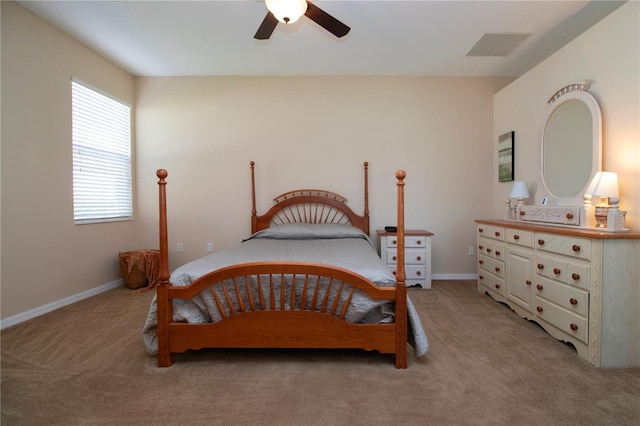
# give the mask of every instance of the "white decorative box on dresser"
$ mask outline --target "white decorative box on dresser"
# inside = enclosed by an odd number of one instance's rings
[[[573,229],[503,220],[476,220],[478,252],[478,291],[508,305],[520,316],[536,322],[555,338],[570,343],[576,348],[578,355],[597,367],[640,367],[640,233],[611,233],[580,229]]]
[[[424,230],[405,230],[405,259],[406,287],[415,287],[419,286],[424,289],[431,289],[431,239],[432,233]],[[379,253],[381,257],[392,271],[395,275],[396,270],[397,256],[397,234],[394,232],[388,232],[384,230],[377,230]]]

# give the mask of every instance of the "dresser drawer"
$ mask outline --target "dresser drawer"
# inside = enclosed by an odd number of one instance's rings
[[[585,343],[588,343],[588,324],[587,319],[552,303],[536,295],[535,300],[535,316],[554,326],[565,333]]]
[[[425,249],[419,249],[405,248],[405,264],[425,264],[426,260]],[[395,265],[397,262],[397,249],[389,249],[387,252],[387,259],[385,260],[388,265]]]
[[[478,253],[494,258],[498,260],[503,260],[504,256],[505,246],[503,243],[485,238],[481,238],[478,244]]]
[[[505,228],[504,233],[505,237],[504,240],[509,243],[531,248],[533,247],[534,234],[533,232],[519,229]]]
[[[426,238],[423,236],[405,236],[405,248],[415,248],[419,247],[423,248],[426,247]],[[386,239],[387,243],[387,247],[394,248],[398,246],[398,242],[396,237],[390,237]]]
[[[504,228],[490,225],[486,225],[482,224],[477,227],[478,231],[478,235],[493,239],[499,240],[500,241],[504,241]]]
[[[494,275],[483,270],[480,270],[478,277],[480,283],[486,287],[497,293],[502,296],[505,296],[505,289],[504,280]]]
[[[537,275],[556,280],[561,282],[568,283],[569,272],[568,265],[568,261],[560,258],[557,258],[536,254],[535,259],[535,270]]]
[[[478,263],[481,269],[497,276],[504,279],[504,263],[502,262],[483,255],[479,255]]]
[[[588,293],[544,278],[537,278],[535,281],[535,288],[536,296],[552,302],[576,314],[586,318],[588,315],[588,308],[589,298]]]
[[[549,252],[573,257],[586,260],[591,260],[590,240],[582,238],[562,235],[557,235],[537,232],[535,236],[535,248]]]

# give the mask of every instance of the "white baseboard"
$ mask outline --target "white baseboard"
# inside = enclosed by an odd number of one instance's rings
[[[432,280],[475,280],[478,278],[478,274],[432,274]]]
[[[23,322],[45,314],[55,310],[74,303],[102,293],[122,285],[124,284],[124,279],[120,279],[103,285],[63,299],[45,305],[7,318],[0,321],[0,330]]]

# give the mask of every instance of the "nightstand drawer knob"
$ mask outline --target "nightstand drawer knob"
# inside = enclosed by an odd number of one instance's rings
[[[416,271],[416,275],[421,276],[421,271]]]
[[[392,260],[396,261],[397,259],[397,257],[396,256],[392,256]]]
[[[423,260],[422,259],[422,257],[421,256],[417,256],[416,260],[419,261]]]

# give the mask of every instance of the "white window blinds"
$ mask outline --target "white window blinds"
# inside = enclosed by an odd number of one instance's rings
[[[131,110],[130,106],[98,92],[77,80],[72,80],[72,132],[74,220],[76,224],[109,221],[127,220],[132,218],[131,126]]]

